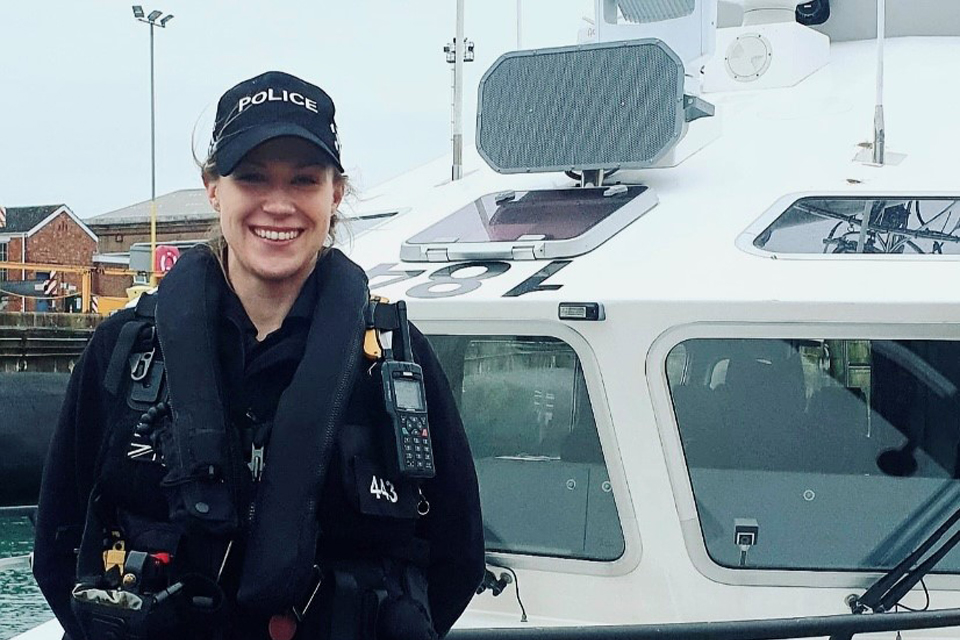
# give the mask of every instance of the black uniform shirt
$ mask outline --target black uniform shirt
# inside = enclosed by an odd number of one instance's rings
[[[263,446],[269,435],[269,430],[282,392],[289,384],[303,354],[317,297],[314,270],[308,278],[281,326],[259,342],[256,337],[258,332],[235,293],[229,290],[224,295],[220,325],[219,353],[224,391],[231,423],[241,430],[241,443],[245,457],[249,458],[252,445]]]

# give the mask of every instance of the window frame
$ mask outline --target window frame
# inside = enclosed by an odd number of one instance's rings
[[[715,562],[708,553],[680,437],[680,432],[670,393],[666,370],[668,353],[680,343],[695,339],[764,339],[915,340],[960,341],[960,323],[901,324],[883,323],[793,323],[700,322],[674,326],[657,336],[647,353],[645,365],[647,383],[653,410],[663,446],[665,462],[680,522],[684,546],[693,565],[703,576],[717,583],[736,586],[814,587],[861,589],[882,574],[876,571],[804,570],[794,569],[737,569],[725,567]],[[932,574],[924,577],[929,589],[960,591],[960,573],[952,574]]]
[[[847,254],[795,253],[777,252],[759,248],[754,243],[759,235],[798,201],[805,198],[872,199],[888,198],[893,199],[927,198],[960,200],[960,191],[919,191],[907,193],[884,190],[864,192],[834,191],[833,190],[796,192],[783,196],[775,202],[758,218],[736,237],[735,245],[743,252],[760,257],[784,260],[876,261],[897,262],[919,262],[960,261],[960,254],[947,255],[889,254]]]
[[[624,543],[624,552],[619,558],[612,560],[593,560],[503,552],[486,552],[486,559],[492,563],[505,563],[512,568],[571,574],[607,576],[621,576],[631,573],[639,565],[642,554],[641,537],[627,482],[627,477],[620,454],[603,380],[595,353],[581,334],[562,324],[545,321],[492,320],[488,321],[424,320],[413,318],[416,325],[428,339],[431,334],[461,336],[521,336],[554,338],[563,341],[573,350],[580,362],[607,470],[613,490],[613,494]]]

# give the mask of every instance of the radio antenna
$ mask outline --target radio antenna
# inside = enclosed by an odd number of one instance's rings
[[[516,38],[517,42],[516,47],[517,51],[522,49],[522,0],[516,0],[516,28],[517,34]]]
[[[906,156],[904,153],[888,152],[886,148],[886,128],[884,118],[884,50],[886,31],[885,0],[877,0],[877,53],[876,90],[873,135],[872,143],[868,141],[860,144],[860,148],[853,161],[876,167],[900,164]]]
[[[885,131],[883,97],[884,75],[884,52],[885,30],[885,0],[877,0],[877,65],[876,88],[876,102],[874,120],[873,163],[879,165],[883,165],[885,161]]]

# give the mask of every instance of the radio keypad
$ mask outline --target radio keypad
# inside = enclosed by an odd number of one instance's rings
[[[407,414],[400,414],[403,427],[403,437],[402,442],[405,466],[411,471],[432,473],[434,466],[431,444],[426,416]]]

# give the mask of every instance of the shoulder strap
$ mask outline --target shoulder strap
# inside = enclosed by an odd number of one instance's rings
[[[412,348],[410,340],[405,301],[401,300],[391,304],[387,299],[376,296],[371,296],[364,314],[366,329],[364,341],[364,355],[371,360],[377,360],[384,356],[384,348],[380,340],[380,332],[397,332],[392,341],[392,348],[388,350],[387,357],[403,361],[412,361]]]
[[[155,323],[156,310],[158,297],[155,293],[152,294],[144,294],[139,297],[135,310],[135,314],[137,318],[141,318],[150,322]]]
[[[155,328],[156,294],[145,294],[140,297],[135,310],[135,317],[123,326],[114,347],[104,378],[104,386],[111,395],[116,396],[119,392],[121,383],[124,377],[129,359],[143,331],[148,328]]]

